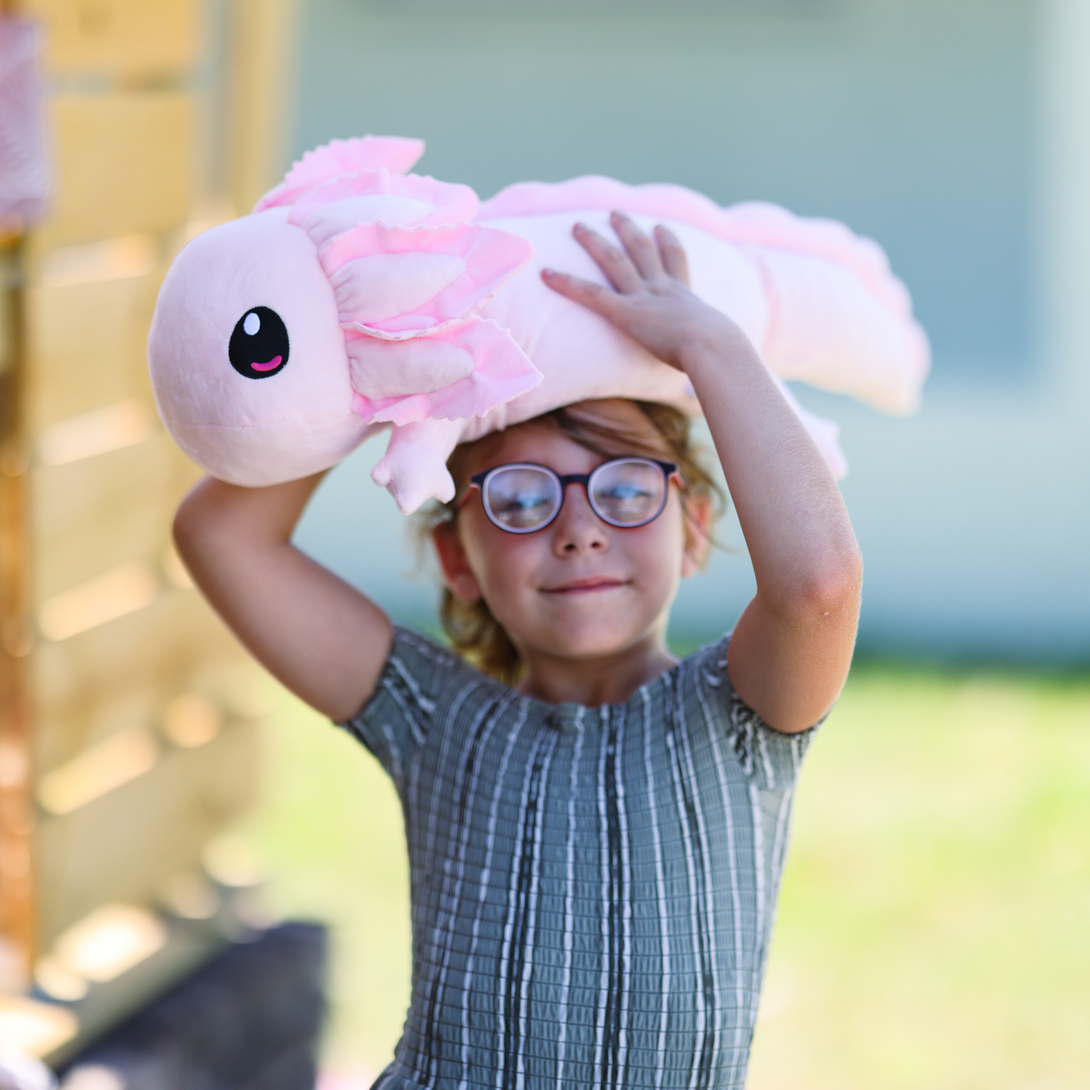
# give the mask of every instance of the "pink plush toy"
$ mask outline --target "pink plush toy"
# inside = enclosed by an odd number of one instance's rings
[[[149,362],[160,414],[180,446],[209,473],[238,485],[259,486],[299,477],[335,465],[375,430],[393,428],[388,448],[373,474],[408,514],[430,497],[450,499],[455,489],[444,462],[457,443],[586,398],[618,396],[671,403],[695,414],[701,410],[684,375],[653,358],[603,319],[545,288],[538,273],[545,265],[601,281],[599,270],[570,234],[577,219],[608,232],[608,212],[621,208],[646,228],[665,222],[678,234],[689,256],[693,291],[738,321],[775,375],[854,396],[888,413],[912,412],[930,363],[926,338],[912,318],[909,297],[877,245],[828,220],[802,220],[771,204],[748,203],[724,209],[690,190],[662,184],[632,188],[607,178],[586,177],[555,185],[528,183],[510,187],[481,205],[471,189],[405,173],[424,150],[419,140],[368,137],[332,143],[307,154],[249,215],[199,235],[179,254],[160,291],[149,340]],[[787,394],[838,477],[847,471],[834,424],[806,413]]]

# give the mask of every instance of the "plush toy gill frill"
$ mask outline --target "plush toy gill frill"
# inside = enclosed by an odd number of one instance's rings
[[[880,247],[831,220],[803,220],[772,204],[748,203],[724,209],[695,192],[668,184],[633,187],[602,177],[514,185],[482,204],[470,188],[406,173],[424,151],[422,142],[388,136],[333,142],[306,155],[249,215],[196,236],[180,253],[162,285],[149,337],[149,363],[160,415],[177,442],[207,472],[233,483],[255,487],[297,478],[336,464],[375,431],[391,428],[390,445],[372,474],[409,514],[429,498],[450,499],[455,489],[444,463],[456,444],[586,398],[619,397],[666,402],[695,415],[701,411],[685,376],[657,360],[598,316],[545,288],[539,270],[552,267],[602,282],[602,274],[570,234],[577,219],[607,233],[609,212],[621,208],[646,229],[661,221],[676,231],[688,254],[693,291],[738,322],[775,376],[850,395],[891,414],[913,412],[930,363],[927,341]],[[805,412],[783,388],[837,476],[847,471],[834,424]]]

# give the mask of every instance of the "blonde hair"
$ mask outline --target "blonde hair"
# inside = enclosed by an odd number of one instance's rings
[[[496,621],[484,598],[469,602],[460,600],[444,585],[439,610],[441,623],[455,651],[483,672],[510,686],[518,682],[523,666],[520,655],[503,627]],[[658,403],[635,401],[635,405],[651,425],[677,465],[686,488],[680,493],[686,517],[686,535],[701,534],[690,513],[694,503],[710,504],[715,518],[726,508],[726,498],[721,487],[700,461],[702,452],[692,440],[689,417],[676,408]],[[633,452],[658,457],[663,452],[648,442],[645,434],[617,430],[576,415],[562,407],[525,422],[555,427],[567,438],[604,457],[615,455],[618,438]],[[423,539],[432,539],[437,533],[452,532],[458,513],[457,499],[469,484],[467,468],[476,445],[494,438],[490,437],[457,446],[446,463],[456,486],[456,500],[432,504],[419,515],[418,531]]]

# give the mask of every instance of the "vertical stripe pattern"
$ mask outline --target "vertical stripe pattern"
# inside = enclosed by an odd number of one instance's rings
[[[793,785],[811,732],[787,737],[770,729],[733,694],[725,670],[726,642],[704,649],[614,707],[551,706],[511,693],[423,637],[399,628],[374,698],[345,725],[385,765],[402,798],[411,866],[414,965],[411,1008],[393,1062],[380,1079],[384,1090],[470,1090],[561,1090],[565,1088],[707,1090],[743,1086],[778,883],[785,855]]]

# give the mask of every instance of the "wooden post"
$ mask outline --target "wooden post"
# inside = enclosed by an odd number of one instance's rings
[[[0,945],[0,990],[19,987],[29,978],[29,956],[34,944],[34,912],[31,843],[32,828],[31,771],[32,720],[28,658],[32,645],[27,498],[28,445],[24,429],[23,404],[25,357],[22,298],[22,240],[15,238],[0,243]]]
[[[232,61],[229,88],[231,107],[231,138],[228,150],[231,164],[231,197],[239,215],[248,212],[259,197],[279,179],[282,173],[286,134],[289,129],[290,92],[293,80],[295,0],[232,0],[230,29]]]
[[[198,473],[157,422],[146,366],[146,340],[158,286],[174,254],[200,224],[247,209],[280,172],[292,0],[21,0],[19,10],[44,24],[55,185],[49,214],[22,240],[0,240],[0,998],[35,985],[78,1030],[25,1046],[54,1060],[123,1016],[213,951],[230,916],[230,893],[207,865],[209,845],[252,803],[256,786],[255,674],[244,653],[191,587],[169,540],[173,509]],[[112,975],[80,961],[78,938],[96,925],[143,928],[144,954]],[[207,27],[203,18],[217,9],[223,18]]]

